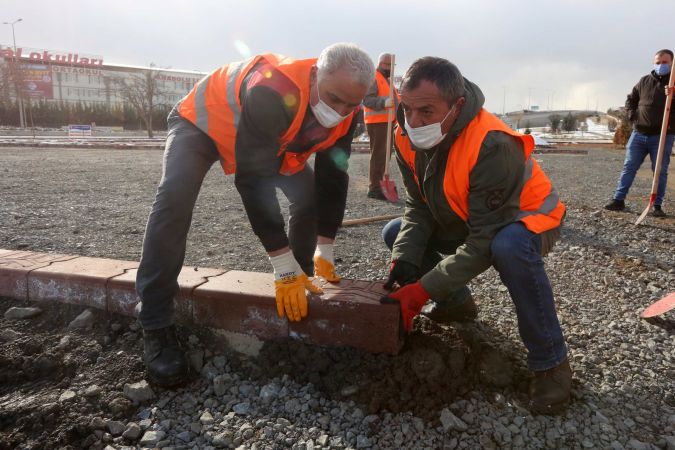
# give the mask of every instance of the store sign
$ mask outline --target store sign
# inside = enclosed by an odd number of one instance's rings
[[[16,55],[12,47],[6,46],[0,49],[0,57],[7,59],[16,59],[22,62],[43,63],[48,63],[52,62],[91,67],[92,66],[102,66],[104,60],[100,57],[94,57],[90,55],[81,56],[77,53],[70,53],[54,52],[47,50],[43,50],[29,49],[20,47],[16,49]]]
[[[23,68],[22,76],[23,80],[23,90],[24,94],[31,98],[42,99],[53,99],[53,88],[51,66],[40,64],[25,64]]]

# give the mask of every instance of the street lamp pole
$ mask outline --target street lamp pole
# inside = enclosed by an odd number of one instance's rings
[[[20,127],[25,128],[26,123],[25,118],[25,114],[23,102],[21,93],[20,88],[18,84],[18,80],[14,79],[18,104],[19,108],[20,122]],[[12,22],[4,22],[2,24],[11,25],[12,29],[13,43],[13,50],[14,72],[15,77],[18,69],[17,58],[17,52],[15,34],[15,30],[14,25],[17,23],[22,21],[22,17]]]

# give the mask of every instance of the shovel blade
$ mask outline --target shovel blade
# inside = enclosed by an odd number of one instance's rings
[[[399,202],[399,198],[396,186],[393,180],[390,180],[388,176],[385,176],[383,180],[380,181],[381,190],[387,200],[393,203]]]
[[[648,307],[642,312],[641,317],[644,318],[649,318],[657,316],[665,313],[675,308],[675,292],[672,292],[661,299],[657,301]]]

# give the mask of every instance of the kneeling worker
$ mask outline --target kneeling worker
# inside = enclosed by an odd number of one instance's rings
[[[565,209],[550,181],[531,155],[534,146],[533,137],[518,134],[483,108],[484,97],[478,86],[463,78],[457,66],[442,58],[426,57],[415,61],[403,78],[401,89],[401,105],[397,113],[399,127],[395,138],[397,158],[407,193],[404,217],[387,225],[383,233],[386,243],[393,251],[388,285],[399,284],[399,288],[382,301],[399,301],[406,330],[410,331],[413,317],[420,313],[427,300],[433,300],[422,313],[437,321],[461,321],[476,318],[477,308],[466,285],[472,279],[492,266],[497,270],[515,305],[520,335],[528,351],[528,366],[535,373],[530,388],[530,407],[534,413],[554,413],[564,410],[569,403],[572,373],[568,362],[566,345],[556,312],[552,290],[542,259],[558,238]]]

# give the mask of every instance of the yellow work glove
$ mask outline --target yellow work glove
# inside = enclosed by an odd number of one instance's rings
[[[341,277],[336,274],[334,258],[333,244],[318,244],[314,256],[314,265],[315,275],[323,278],[327,281],[333,283],[341,281]]]
[[[307,276],[302,270],[290,251],[280,255],[269,258],[274,268],[275,284],[275,292],[277,311],[279,317],[287,316],[289,321],[299,321],[308,315],[308,304],[305,289],[316,294],[320,294],[324,292],[312,283]]]

